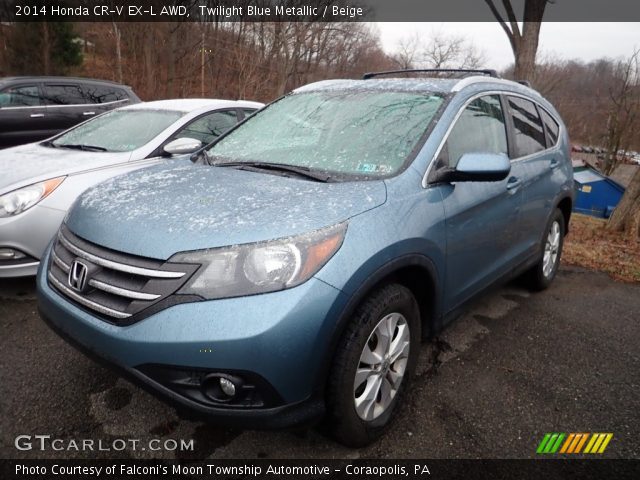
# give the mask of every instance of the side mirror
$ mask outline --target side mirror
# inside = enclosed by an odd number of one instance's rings
[[[509,159],[506,154],[484,153],[467,153],[461,157],[456,168],[445,169],[437,174],[436,181],[441,182],[466,182],[470,181],[481,182],[492,182],[504,180],[510,172],[511,166]]]
[[[192,153],[202,147],[202,142],[196,139],[186,137],[174,140],[164,146],[163,151],[171,155],[180,155]]]

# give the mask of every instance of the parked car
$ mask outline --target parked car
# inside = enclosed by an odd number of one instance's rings
[[[414,371],[421,340],[437,332],[458,315],[467,303],[491,284],[524,273],[534,289],[549,287],[557,272],[574,196],[567,132],[555,108],[537,92],[518,83],[481,75],[461,79],[369,77],[363,80],[330,80],[304,86],[261,110],[194,157],[194,163],[165,164],[110,180],[81,195],[45,256],[37,279],[41,317],[64,337],[179,406],[223,424],[256,428],[292,426],[324,417],[332,433],[344,444],[361,447],[379,437],[394,417]]]
[[[9,77],[0,79],[0,148],[4,148],[37,141],[50,137],[70,127],[109,110],[129,104],[139,103],[140,100],[129,86],[107,81],[91,79],[67,77]]]
[[[166,157],[183,155],[194,151],[211,142],[226,130],[263,105],[257,102],[196,99],[184,99],[140,103],[107,112],[46,141],[7,149],[0,151],[0,259],[0,277],[11,277],[35,275],[41,257],[47,245],[55,235],[69,207],[84,190],[104,180],[123,173],[162,162]]]

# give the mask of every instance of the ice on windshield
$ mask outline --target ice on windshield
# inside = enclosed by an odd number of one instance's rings
[[[242,126],[212,147],[208,152],[214,161],[260,161],[307,167],[330,172],[376,176],[388,175],[400,169],[407,159],[430,124],[443,100],[443,96],[421,92],[383,91],[344,91],[317,91],[290,95],[258,113]]]
[[[120,110],[107,113],[81,125],[64,134],[53,142],[54,146],[63,147],[67,145],[81,145],[95,147],[111,152],[127,152],[137,149],[150,141],[182,116],[182,112],[151,110]]]

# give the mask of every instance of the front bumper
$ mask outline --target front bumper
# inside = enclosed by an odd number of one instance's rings
[[[105,322],[72,303],[50,287],[46,279],[48,253],[38,274],[38,304],[41,315],[52,329],[83,351],[106,362],[130,379],[184,411],[224,424],[252,428],[281,428],[310,422],[322,415],[324,408],[319,381],[323,371],[323,363],[335,326],[328,312],[345,301],[344,293],[314,278],[293,289],[255,296],[181,304],[168,308],[129,326],[119,327]],[[216,371],[248,372],[264,380],[277,395],[278,404],[260,408],[234,408],[230,406],[212,406],[196,401],[169,388],[144,373],[147,365],[156,365]]]
[[[0,248],[12,248],[22,252],[29,257],[22,262],[6,262],[0,261],[0,278],[6,278],[36,275],[40,260],[47,246],[58,230],[66,214],[65,211],[36,205],[28,210],[13,217],[0,218]]]

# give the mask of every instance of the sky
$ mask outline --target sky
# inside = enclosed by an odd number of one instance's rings
[[[540,36],[539,56],[549,55],[561,59],[577,59],[588,61],[604,57],[628,57],[635,48],[640,48],[640,23],[582,23],[548,22],[542,24]],[[427,38],[434,32],[465,37],[484,53],[486,60],[486,68],[502,69],[513,62],[513,55],[506,35],[497,22],[482,22],[411,23],[376,22],[377,27],[380,32],[382,44],[386,52],[393,53],[399,40],[416,32]]]

